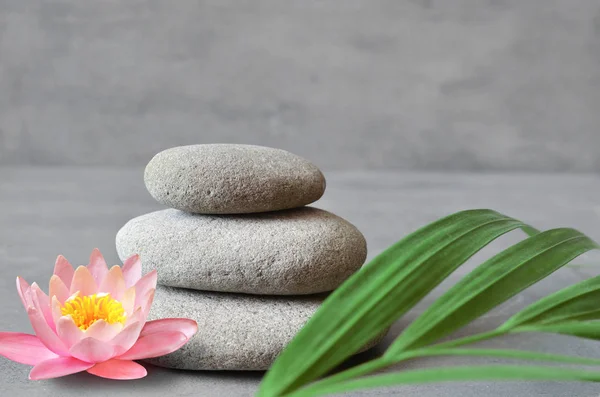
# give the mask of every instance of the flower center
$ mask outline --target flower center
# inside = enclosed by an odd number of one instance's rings
[[[101,319],[110,324],[118,323],[125,324],[126,316],[123,306],[120,302],[112,298],[109,294],[103,295],[94,294],[87,296],[78,296],[66,301],[61,310],[62,316],[70,315],[75,323],[80,329],[85,330],[91,326],[96,321]]]

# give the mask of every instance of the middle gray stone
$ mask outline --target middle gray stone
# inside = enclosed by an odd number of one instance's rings
[[[140,254],[145,271],[158,269],[158,284],[201,290],[271,295],[311,294],[333,290],[361,267],[366,258],[366,243],[364,237],[352,224],[329,212],[311,207],[267,213],[241,215],[198,215],[171,209],[154,212],[132,219],[117,233],[116,246],[121,260],[135,253]]]

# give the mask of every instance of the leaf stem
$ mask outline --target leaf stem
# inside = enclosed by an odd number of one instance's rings
[[[321,387],[333,384],[358,377],[364,375],[366,375],[393,365],[398,360],[389,360],[383,357],[375,359],[324,378],[290,394],[287,394],[286,397],[305,397],[318,395],[318,391]]]
[[[464,345],[478,342],[500,336],[509,333],[505,330],[495,329],[494,330],[461,338],[453,340],[446,342],[436,344],[429,346],[432,348],[446,348],[460,346]]]
[[[489,339],[508,333],[505,331],[496,329],[490,331],[457,339],[446,342],[433,345],[423,348],[419,348],[412,351],[407,351],[401,354],[391,357],[385,356],[375,359],[324,378],[305,387],[286,395],[286,397],[307,397],[319,395],[320,391],[323,387],[366,375],[410,359],[428,355],[429,350],[434,349],[456,347]]]

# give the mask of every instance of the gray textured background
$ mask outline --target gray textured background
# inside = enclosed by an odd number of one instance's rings
[[[326,171],[328,190],[316,206],[333,211],[358,226],[368,240],[370,258],[417,227],[460,209],[491,207],[542,228],[574,226],[600,242],[600,176],[574,174],[600,171],[600,0],[343,0],[307,1],[159,0],[0,0],[0,302],[0,331],[32,332],[13,285],[16,273],[43,285],[59,252],[78,264],[84,262],[94,246],[100,247],[110,263],[118,263],[113,240],[118,229],[130,218],[162,207],[147,194],[143,184],[143,167],[157,151],[177,145],[218,142],[250,143],[283,148],[309,158]],[[28,367],[0,358],[0,395],[41,397],[164,395],[191,396],[252,396],[263,373],[173,371],[149,366],[149,377],[135,382],[111,382],[83,374],[51,381],[27,382]],[[599,397],[599,384],[558,382],[465,382],[361,391],[352,396]],[[557,289],[597,274],[597,267],[566,267],[458,333],[467,334],[493,328],[521,307]],[[578,339],[537,334],[489,342],[486,346],[538,350],[579,356],[600,357],[600,343]],[[473,262],[457,272],[393,327],[383,344],[359,361],[380,353],[432,300],[474,266]],[[457,364],[455,358],[409,362],[409,368]],[[597,254],[579,259],[585,263],[600,263]],[[514,240],[504,241],[492,247],[494,254]],[[535,172],[571,172],[563,175],[541,175]],[[467,359],[472,364],[501,361]],[[421,170],[458,171],[452,175]],[[469,171],[497,171],[480,176]]]
[[[326,169],[383,168],[442,170],[570,171],[600,171],[600,2],[596,0],[346,0],[281,2],[277,0],[152,1],[0,0],[0,165],[144,165],[158,150],[181,144],[213,142],[253,143],[284,148],[309,158]]]

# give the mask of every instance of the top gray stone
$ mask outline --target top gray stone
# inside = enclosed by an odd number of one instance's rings
[[[308,160],[283,150],[259,146],[232,144],[208,144],[176,147],[158,153],[146,166],[144,178],[146,186],[151,195],[159,202],[170,207],[193,213],[210,214],[235,214],[264,212],[295,208],[312,203],[323,195],[325,188],[325,179],[320,170]]]

